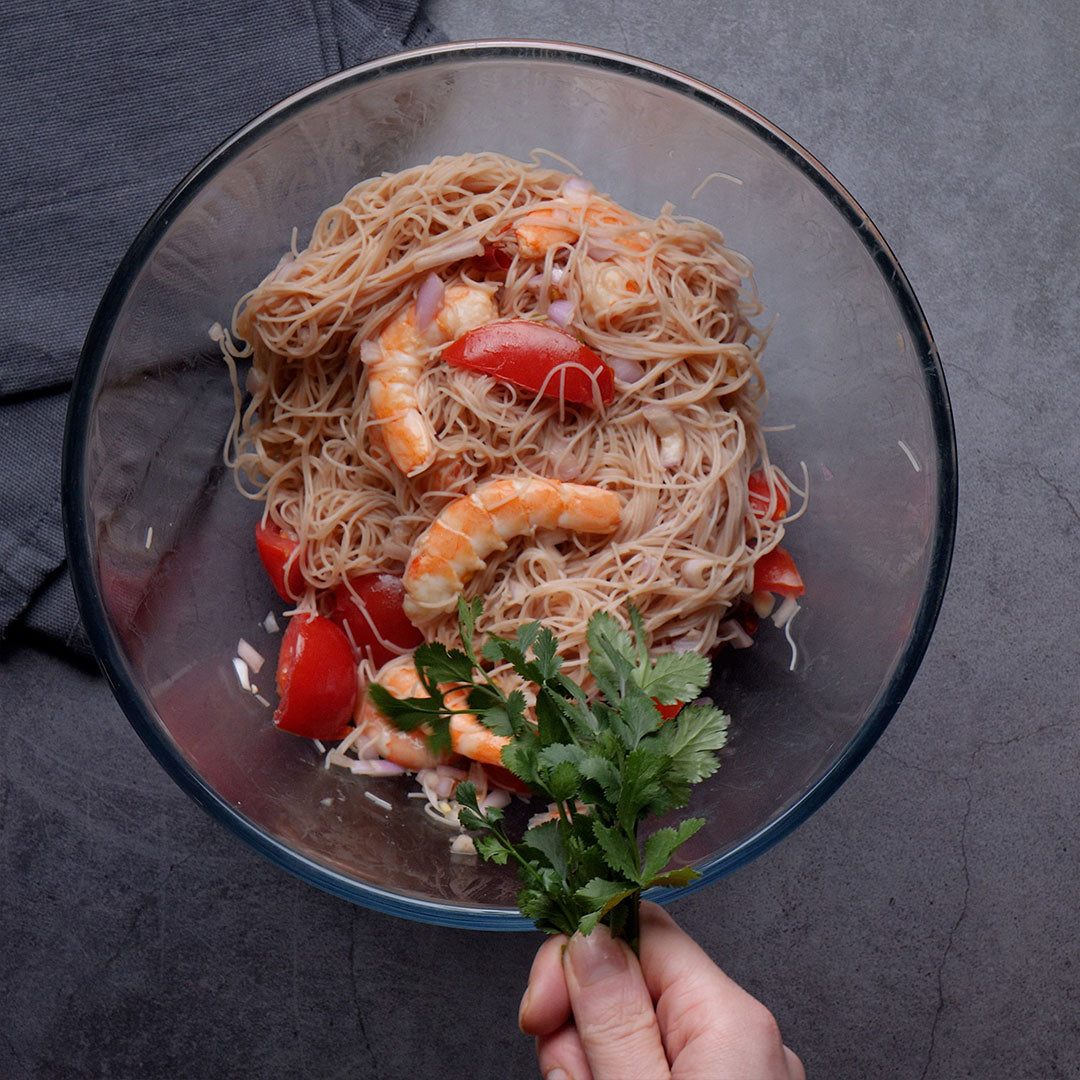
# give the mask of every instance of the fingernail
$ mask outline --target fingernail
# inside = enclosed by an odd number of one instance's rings
[[[556,1067],[550,1071],[545,1075],[544,1080],[573,1080],[562,1068]]]
[[[575,977],[580,985],[587,986],[613,975],[622,973],[627,967],[625,953],[617,941],[613,940],[607,928],[601,925],[596,927],[589,935],[576,934],[571,938],[568,948],[570,963]]]
[[[522,1018],[528,1006],[531,992],[531,988],[527,988],[523,995],[519,1008],[518,1017],[518,1025],[520,1030],[524,1033],[524,1029],[522,1025]]]

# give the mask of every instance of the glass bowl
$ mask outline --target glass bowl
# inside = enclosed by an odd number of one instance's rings
[[[654,216],[666,201],[723,229],[728,244],[753,261],[760,299],[775,322],[763,360],[770,391],[770,456],[797,477],[804,462],[811,484],[809,510],[786,539],[808,584],[803,610],[791,627],[798,663],[782,632],[762,632],[754,648],[724,654],[713,681],[734,721],[721,770],[698,789],[688,811],[709,821],[684,850],[707,884],[747,862],[805,820],[853,770],[891,719],[924,654],[944,592],[954,533],[957,463],[946,386],[928,328],[901,268],[866,215],[824,168],[773,125],[723,93],[662,67],[605,51],[555,43],[508,41],[459,44],[404,53],[341,73],[290,97],[243,128],[185,178],[141,231],[119,267],[92,322],[72,394],[65,444],[64,501],[71,570],[86,627],[106,676],[132,725],[170,775],[219,821],[274,862],[334,894],[396,915],[461,927],[517,930],[529,926],[513,905],[518,882],[511,870],[448,853],[449,834],[424,816],[403,780],[371,781],[322,767],[314,745],[274,730],[268,707],[239,687],[232,661],[240,637],[271,659],[256,679],[271,702],[277,639],[261,626],[269,611],[282,609],[253,552],[252,528],[260,507],[239,496],[221,453],[233,410],[230,384],[209,330],[279,259],[296,227],[303,243],[318,214],[362,178],[466,151],[492,150],[523,159],[540,146],[570,161],[623,205]],[[362,797],[367,788],[393,808]]]

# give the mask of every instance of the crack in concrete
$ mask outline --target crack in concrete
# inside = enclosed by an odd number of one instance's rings
[[[970,755],[967,774],[958,778],[966,789],[967,797],[960,829],[960,845],[963,886],[960,910],[949,931],[943,952],[936,969],[937,993],[938,999],[932,1024],[926,1060],[919,1080],[924,1080],[928,1077],[937,1043],[938,1030],[945,1008],[944,971],[955,942],[956,936],[967,915],[971,884],[968,860],[967,840],[968,828],[974,804],[971,776],[977,768],[977,759],[985,752],[1002,749],[1044,733],[1067,729],[1072,731],[1072,724],[1060,722],[1047,722],[1029,731],[1024,731],[1006,738],[987,740],[976,745]],[[949,776],[948,774],[925,768],[921,770],[937,775]],[[894,757],[900,765],[905,763]]]
[[[1065,504],[1075,519],[1080,523],[1080,511],[1066,492],[1061,484],[1057,483],[1054,479],[1048,476],[1037,466],[1033,466],[1033,470],[1038,478],[1053,491],[1058,500]]]
[[[378,1065],[364,1021],[355,962],[355,943],[357,914],[353,913],[352,924],[347,953],[347,958],[354,1009],[364,1048],[373,1066]]]
[[[967,841],[967,830],[974,800],[969,777],[964,777],[963,782],[967,792],[967,799],[960,832],[960,846],[964,886],[961,902],[960,910],[949,932],[944,950],[936,970],[937,991],[938,999],[931,1028],[926,1060],[919,1080],[926,1080],[932,1064],[937,1041],[938,1028],[945,1008],[944,970],[953,948],[956,935],[966,916],[970,891],[970,874],[968,866]],[[976,750],[972,755],[973,764]]]

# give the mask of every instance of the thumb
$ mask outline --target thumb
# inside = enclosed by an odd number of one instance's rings
[[[653,1004],[636,956],[624,942],[613,939],[605,926],[599,925],[587,937],[577,933],[570,939],[564,957],[564,969],[576,1030],[595,1080],[632,1080],[636,1078],[659,1080],[670,1075]]]

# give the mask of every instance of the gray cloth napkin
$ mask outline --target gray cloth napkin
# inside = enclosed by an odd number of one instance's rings
[[[143,223],[184,174],[233,131],[281,98],[335,71],[392,52],[443,40],[420,10],[422,0],[175,0],[167,6],[120,0],[70,6],[31,0],[9,7],[3,18],[7,46],[0,70],[0,512],[0,640],[41,640],[75,654],[89,654],[66,569],[60,502],[60,458],[67,394],[89,322],[117,263]]]

